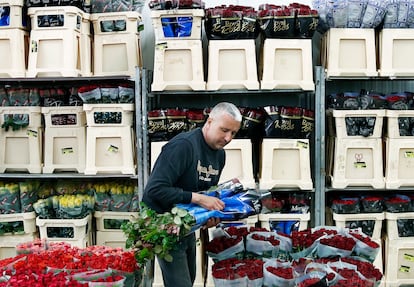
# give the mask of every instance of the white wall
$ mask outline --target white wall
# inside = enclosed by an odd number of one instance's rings
[[[143,62],[144,68],[151,70],[153,69],[154,53],[154,32],[150,15],[150,10],[147,3],[143,8],[141,13],[142,13],[144,25],[144,30],[141,34],[141,47],[143,55]],[[241,5],[253,7],[257,9],[260,4],[268,4],[283,5],[287,5],[294,2],[312,6],[312,0],[289,1],[275,0],[272,1],[256,0],[204,0],[206,8],[213,7],[220,5]],[[148,0],[145,2],[148,3]]]

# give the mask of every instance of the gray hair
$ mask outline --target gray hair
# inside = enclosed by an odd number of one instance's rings
[[[230,115],[236,121],[241,122],[242,120],[242,116],[239,109],[234,104],[227,102],[222,102],[213,107],[209,114],[209,117],[214,118],[224,113],[226,113]]]

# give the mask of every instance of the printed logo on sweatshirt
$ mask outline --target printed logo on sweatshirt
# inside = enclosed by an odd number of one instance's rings
[[[202,166],[200,161],[198,161],[197,168],[197,169],[199,176],[199,180],[201,180],[207,182],[211,182],[211,175],[216,176],[219,174],[219,171],[215,169],[210,165],[207,167]]]

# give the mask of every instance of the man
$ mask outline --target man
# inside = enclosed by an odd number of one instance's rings
[[[233,138],[240,128],[242,117],[238,108],[233,103],[223,102],[218,104],[211,110],[208,118],[202,128],[198,128],[191,131],[179,134],[170,140],[163,148],[154,165],[143,195],[143,201],[151,208],[160,213],[170,211],[177,203],[195,203],[209,210],[224,210],[224,203],[218,198],[205,195],[198,192],[207,190],[212,186],[217,185],[223,168],[225,164],[225,153],[223,149]],[[193,286],[196,274],[196,241],[194,232],[181,240],[177,250],[172,251],[173,261],[169,262],[162,259],[157,259],[162,272],[165,287],[188,287]],[[206,223],[206,227],[216,226],[220,219],[212,218]]]

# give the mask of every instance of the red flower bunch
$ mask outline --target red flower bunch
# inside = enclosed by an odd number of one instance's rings
[[[212,275],[214,278],[221,279],[233,280],[239,278],[246,277],[250,280],[254,280],[256,279],[263,278],[263,267],[264,261],[257,259],[242,259],[230,258],[219,261],[212,266]]]
[[[355,270],[346,268],[341,269],[337,270],[333,269],[340,274],[344,279],[338,280],[338,282],[334,285],[331,286],[338,287],[346,287],[350,286],[355,287],[373,287],[374,283],[371,281],[365,280],[361,278]]]
[[[258,231],[269,231],[265,228],[256,227],[240,226],[228,226],[230,227],[226,227],[225,230],[226,231],[228,235],[232,236],[241,237],[245,237],[250,233]]]
[[[244,239],[241,237],[236,237],[218,236],[209,241],[206,246],[206,251],[212,253],[217,254],[237,244]]]
[[[263,241],[267,241],[271,243],[274,246],[278,246],[280,243],[280,241],[273,235],[267,237],[256,233],[252,234],[252,239],[257,240]]]
[[[347,257],[340,259],[344,262],[352,264],[356,266],[357,266],[357,270],[366,278],[370,279],[374,279],[377,281],[381,280],[383,275],[382,274],[380,270],[378,269],[372,264],[366,261],[359,260]]]
[[[11,286],[21,287],[44,286],[89,286],[70,279],[69,275],[75,272],[83,272],[91,269],[102,270],[110,269],[130,273],[140,270],[136,262],[133,251],[124,251],[119,248],[113,248],[102,246],[93,246],[83,249],[63,245],[58,248],[35,253],[25,254],[18,255],[12,258],[0,260],[0,270],[11,277],[8,281],[0,283],[0,287]],[[63,271],[55,274],[52,270]]]
[[[301,231],[292,231],[292,236],[291,234],[292,242],[292,246],[293,250],[302,250],[302,249],[310,247],[316,240],[325,235],[333,235],[337,234],[337,231],[333,229],[328,229],[322,228],[311,231],[313,230],[309,227],[308,229]]]
[[[289,280],[294,278],[294,269],[291,267],[282,267],[268,266],[267,265],[266,270],[279,277],[282,278]]]
[[[365,236],[357,232],[352,232],[351,230],[350,235],[351,235],[360,241],[364,243],[370,247],[374,249],[381,247],[379,245],[379,244],[372,240],[369,236]]]
[[[320,240],[320,244],[321,244],[333,247],[344,250],[351,251],[355,247],[356,241],[350,237],[341,235],[340,234],[336,234],[336,235],[327,238],[323,238]]]

